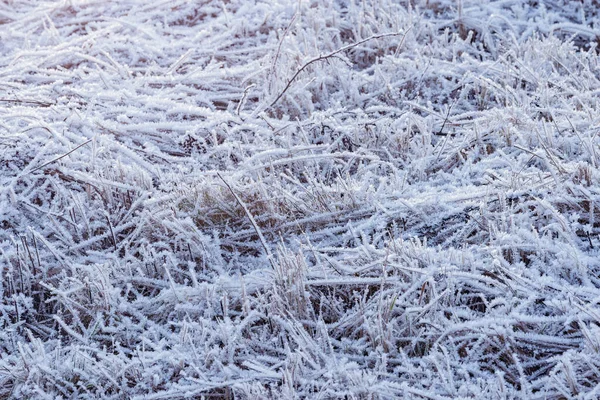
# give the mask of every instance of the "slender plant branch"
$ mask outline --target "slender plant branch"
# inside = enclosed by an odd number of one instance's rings
[[[356,47],[369,41],[386,37],[397,36],[404,35],[404,38],[408,32],[396,32],[373,35],[369,37],[354,43],[347,45],[325,55],[321,55],[317,57],[310,60],[297,70],[290,80],[288,82],[283,90],[279,94],[275,99],[268,107],[273,107],[281,98],[285,94],[292,84],[296,79],[307,67],[316,62],[326,60],[335,56],[338,54],[346,51]]]
[[[2,98],[1,97],[0,102],[10,103],[25,104],[31,104],[38,105],[42,107],[49,107],[55,104],[47,102],[32,100],[26,100],[14,99]]]
[[[278,47],[273,61],[271,67],[270,71],[271,75],[276,75],[276,68],[277,62],[279,58],[281,50],[281,47],[285,38],[290,30],[297,17],[298,12],[296,11],[292,17],[288,25],[283,33],[281,38],[279,41]],[[269,82],[269,94],[271,93],[273,82],[272,78]]]
[[[85,145],[91,142],[92,140],[90,139],[85,142],[81,144],[65,154],[58,157],[50,161],[45,163],[41,166],[37,167],[31,171],[32,173],[38,170],[67,156],[74,152]]]
[[[228,189],[232,194],[238,203],[244,210],[258,236],[265,251],[272,268],[275,270],[275,266],[273,256],[261,231],[252,214],[248,208],[245,204],[228,183],[221,175],[221,174],[217,172],[217,176],[221,179]]]

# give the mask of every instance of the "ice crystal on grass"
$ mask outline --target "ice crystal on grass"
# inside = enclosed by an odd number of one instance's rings
[[[371,0],[367,1],[182,1],[36,2],[24,0],[0,4],[0,398],[410,398],[419,399],[490,398],[597,398],[600,385],[599,235],[600,229],[598,11],[596,1]]]

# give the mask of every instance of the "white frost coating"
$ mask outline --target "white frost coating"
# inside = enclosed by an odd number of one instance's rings
[[[600,13],[595,1],[367,0],[201,0],[45,1],[21,0],[0,3],[0,398],[163,399],[198,398],[497,399],[597,398],[600,391],[600,172],[600,66],[597,53]]]

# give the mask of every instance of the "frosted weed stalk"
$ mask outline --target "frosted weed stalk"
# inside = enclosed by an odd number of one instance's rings
[[[201,3],[124,1],[98,4],[22,2],[0,6],[0,72],[2,79],[0,139],[0,396],[11,398],[386,398],[597,398],[600,364],[598,352],[599,192],[597,23],[600,17],[592,3],[562,0],[541,2],[396,1],[222,2],[207,0]]]

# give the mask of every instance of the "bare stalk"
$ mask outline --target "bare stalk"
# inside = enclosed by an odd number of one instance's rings
[[[373,35],[369,37],[359,41],[342,47],[336,50],[325,55],[321,55],[308,61],[300,68],[296,72],[288,82],[283,90],[275,99],[268,107],[273,107],[281,98],[287,91],[291,85],[302,72],[309,66],[314,63],[319,61],[323,61],[336,56],[338,54],[346,51],[356,47],[369,41],[386,37],[403,35],[405,36],[408,31],[403,33],[401,32],[396,32]]]
[[[232,194],[238,203],[244,210],[259,238],[267,256],[272,268],[275,269],[275,265],[273,260],[273,256],[261,231],[252,214],[248,208],[245,204],[228,183],[221,175],[221,174],[217,172],[217,176],[221,179],[228,189]]]
[[[41,165],[42,166],[37,167],[30,172],[34,172],[44,167],[61,159],[69,155],[85,145],[91,142],[92,140],[90,139],[85,142],[81,144],[65,154],[54,159]]]

